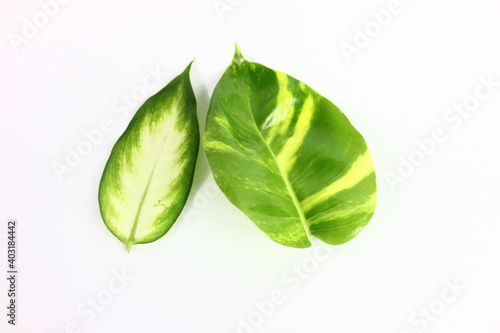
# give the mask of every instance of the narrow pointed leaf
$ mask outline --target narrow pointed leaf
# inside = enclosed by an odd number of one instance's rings
[[[152,242],[163,236],[171,227],[176,220],[184,206],[191,188],[199,143],[199,130],[196,113],[196,102],[189,76],[191,64],[184,72],[172,80],[166,87],[150,98],[140,107],[124,133],[118,140],[113,148],[104,170],[99,189],[99,204],[102,217],[106,226],[126,247],[128,251],[135,244]]]
[[[376,182],[373,162],[364,139],[337,107],[310,87],[288,75],[256,63],[246,61],[237,49],[232,63],[222,76],[213,93],[207,118],[204,144],[208,160],[217,183],[229,200],[249,217],[262,231],[275,241],[288,246],[301,248],[311,246],[311,237],[316,237],[329,244],[342,244],[357,236],[373,215],[376,203]]]

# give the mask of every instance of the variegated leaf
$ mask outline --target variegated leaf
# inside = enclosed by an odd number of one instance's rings
[[[242,211],[266,234],[276,242],[293,247],[310,247],[312,235],[329,244],[340,244],[348,241],[357,235],[372,217],[376,203],[376,182],[373,162],[364,139],[335,105],[305,84],[281,72],[245,60],[237,48],[233,61],[218,83],[213,93],[207,118],[204,144],[209,163],[217,183],[229,200]]]
[[[164,88],[145,102],[136,113],[126,130],[116,143],[104,170],[99,189],[99,204],[102,217],[107,227],[126,247],[127,251],[135,244],[152,242],[163,236],[171,227],[178,217],[186,201],[191,188],[199,143],[199,130],[196,112],[196,102],[189,76],[191,64],[184,72],[175,78]]]

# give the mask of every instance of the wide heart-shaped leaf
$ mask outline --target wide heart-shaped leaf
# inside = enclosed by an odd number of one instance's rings
[[[196,112],[196,102],[189,76],[191,64],[184,72],[175,78],[164,88],[145,102],[139,109],[123,134],[115,144],[104,170],[99,189],[99,204],[102,217],[107,227],[126,247],[127,251],[135,244],[152,242],[163,236],[171,227],[176,220],[184,206],[191,188],[199,143],[199,130]]]
[[[309,247],[314,236],[329,244],[340,244],[348,241],[357,235],[372,217],[376,203],[376,182],[373,161],[364,139],[337,107],[310,87],[288,75],[256,63],[246,61],[237,48],[234,59],[218,83],[213,93],[207,117],[204,143],[206,154],[216,182],[230,201],[241,210],[266,234],[276,242],[293,247]]]

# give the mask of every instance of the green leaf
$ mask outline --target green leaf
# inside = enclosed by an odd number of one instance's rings
[[[99,189],[99,204],[102,217],[106,226],[126,246],[127,252],[135,244],[149,243],[159,239],[171,228],[184,206],[191,188],[199,143],[199,130],[196,112],[196,102],[189,76],[191,63],[183,73],[176,77],[164,88],[145,102],[139,109],[123,134],[116,143],[104,170]]]
[[[350,240],[360,232],[373,215],[376,203],[376,181],[373,162],[364,139],[337,107],[310,87],[288,75],[256,63],[246,61],[237,48],[233,61],[216,86],[209,107],[204,138],[206,154],[216,182],[230,201],[243,212],[266,234],[273,240],[286,246],[302,248],[310,246],[312,235],[329,244],[341,244]]]

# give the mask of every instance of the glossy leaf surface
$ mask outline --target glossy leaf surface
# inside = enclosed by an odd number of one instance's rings
[[[107,227],[129,250],[135,244],[152,242],[163,236],[171,227],[176,220],[184,206],[191,188],[199,143],[199,130],[196,112],[196,102],[189,76],[191,64],[184,72],[171,81],[167,86],[150,98],[140,107],[124,133],[115,144],[104,170],[99,189],[99,204],[102,217]]]
[[[237,48],[234,59],[218,83],[213,93],[207,118],[204,144],[209,163],[217,183],[229,200],[249,217],[263,232],[276,242],[293,247],[307,247],[311,245],[311,237],[316,237],[329,244],[342,244],[356,236],[372,217],[376,203],[376,180],[372,158],[363,138],[346,117],[335,105],[308,86],[290,76],[259,64],[246,61]]]

